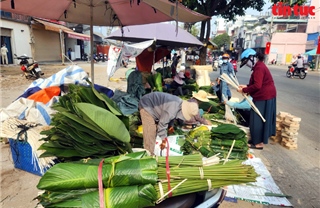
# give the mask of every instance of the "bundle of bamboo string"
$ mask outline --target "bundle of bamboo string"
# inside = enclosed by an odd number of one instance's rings
[[[239,89],[239,85],[238,81],[236,77],[228,76],[227,74],[223,73],[224,74],[220,75],[220,79],[224,81],[228,84],[232,86],[233,87],[238,90]],[[252,101],[253,100],[250,100],[246,94],[242,93],[242,94],[246,99],[251,106],[251,107],[260,117],[263,121],[264,122],[266,121],[258,109]]]
[[[39,141],[42,137],[43,136],[39,133],[45,129],[43,128],[49,128],[47,127],[38,125],[38,124],[24,120],[20,120],[16,118],[12,117],[13,118],[9,118],[2,122],[2,127],[0,132],[0,136],[2,137],[16,139],[20,141],[23,141],[28,142],[32,149],[32,160],[33,162],[37,161],[41,172],[55,164],[54,160],[57,158],[53,157],[49,157],[39,158],[40,155],[44,153],[44,150],[38,150],[38,148],[45,142],[43,141]],[[20,127],[27,127],[26,134],[21,134],[21,135],[18,139],[17,137],[19,133],[23,129]]]

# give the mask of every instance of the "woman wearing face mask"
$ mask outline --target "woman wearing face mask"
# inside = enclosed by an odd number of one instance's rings
[[[254,103],[264,118],[265,118],[266,122],[263,122],[261,118],[251,109],[250,116],[250,122],[249,126],[252,139],[248,141],[250,148],[254,149],[258,149],[262,150],[264,145],[268,143],[269,137],[275,135],[276,127],[276,88],[271,74],[268,68],[264,63],[264,54],[260,53],[256,53],[253,49],[246,49],[241,55],[241,62],[240,68],[245,65],[251,68],[252,72],[249,83],[248,85],[240,85],[237,91],[241,93],[245,93],[250,95],[253,99]]]
[[[229,76],[235,76],[233,66],[229,61],[230,57],[229,54],[223,54],[222,56],[222,60],[223,62],[220,68],[220,75],[222,75],[224,73],[228,75]],[[220,102],[225,103],[228,101],[228,90],[230,91],[228,86],[226,82],[225,81],[221,81],[220,84],[220,91],[222,96],[221,97]]]

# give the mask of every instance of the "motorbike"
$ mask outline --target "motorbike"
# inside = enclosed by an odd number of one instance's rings
[[[288,69],[286,73],[286,75],[288,78],[295,77],[299,77],[300,79],[304,79],[306,77],[308,68],[305,65],[304,68],[300,69],[300,71],[298,71],[298,70],[295,66],[291,65],[290,66],[289,64]]]
[[[100,55],[98,54],[93,54],[94,61],[97,62],[101,61]]]
[[[40,78],[44,74],[39,66],[37,62],[29,63],[29,61],[28,60],[32,58],[26,55],[18,56],[15,54],[14,53],[15,59],[21,60],[20,61],[19,65],[21,66],[21,70],[23,71],[26,78],[27,79],[36,79]]]
[[[81,59],[84,61],[89,61],[89,59],[88,54],[85,53],[83,54]]]
[[[105,60],[104,53],[103,55],[100,51],[98,54],[99,58],[100,61],[105,62]]]
[[[237,61],[235,60],[231,60],[230,63],[232,64],[234,71],[235,75],[238,71],[237,68]]]

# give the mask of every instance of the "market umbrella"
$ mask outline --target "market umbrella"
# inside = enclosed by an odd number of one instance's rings
[[[190,47],[199,46],[197,47],[203,46],[203,43],[194,36],[188,32],[179,27],[177,32],[176,30],[176,26],[172,24],[162,23],[152,23],[154,24],[137,25],[131,26],[127,26],[113,32],[105,38],[108,39],[119,40],[123,41],[132,42],[140,42],[148,40],[156,40],[156,45],[168,46],[177,47]]]
[[[120,26],[144,24],[176,20],[184,22],[197,22],[203,20],[210,18],[208,17],[194,12],[184,7],[179,3],[172,3],[168,1],[163,2],[157,6],[151,6],[142,0],[132,1],[134,0],[108,0],[104,1],[98,0],[61,0],[57,1],[49,0],[5,0],[0,3],[1,10],[9,12],[42,18],[58,20],[74,23],[85,24],[90,25],[90,34],[93,34],[93,25],[100,26]],[[94,77],[94,63],[92,58],[91,63],[91,72],[92,82]],[[91,54],[93,50],[93,35],[91,35]],[[153,0],[149,2],[158,2],[158,0]],[[190,14],[183,16],[179,14]]]

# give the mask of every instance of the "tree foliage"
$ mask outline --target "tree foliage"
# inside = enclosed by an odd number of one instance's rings
[[[191,28],[190,32],[193,36],[197,37],[199,34],[199,29],[194,25],[192,25]]]
[[[218,45],[218,48],[220,48],[226,44],[229,44],[230,42],[230,38],[227,33],[223,33],[223,34],[217,36],[212,39],[212,43],[213,42]]]

